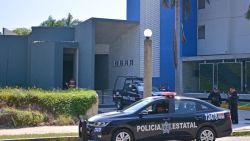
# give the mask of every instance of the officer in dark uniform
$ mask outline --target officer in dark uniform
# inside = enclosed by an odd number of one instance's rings
[[[229,100],[228,98],[230,113],[231,111],[231,116],[233,124],[238,124],[238,97],[236,89],[234,87],[230,87],[229,94]]]
[[[221,98],[220,91],[215,87],[210,93],[210,94],[208,98],[211,102],[212,104],[218,107],[220,107],[221,103]]]

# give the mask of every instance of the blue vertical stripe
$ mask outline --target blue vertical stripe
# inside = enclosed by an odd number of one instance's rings
[[[132,21],[140,21],[140,0],[127,0],[127,20]]]
[[[168,9],[161,4],[160,14],[161,18],[160,23],[160,71],[160,77],[158,78],[153,78],[153,84],[154,86],[167,85],[171,92],[175,90],[175,69],[173,61],[173,36],[175,25],[175,13],[174,8],[170,9]],[[192,56],[197,56],[197,0],[190,0],[191,4],[190,7],[191,5],[190,13],[188,17],[184,17],[184,16],[181,10],[181,20],[183,23],[183,27],[186,39],[186,43],[182,43],[182,39],[181,42],[181,56],[185,57]],[[182,0],[181,3],[182,5]],[[182,33],[181,36],[182,38]]]

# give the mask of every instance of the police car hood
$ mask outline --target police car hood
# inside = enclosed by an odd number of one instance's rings
[[[108,121],[118,118],[122,118],[128,116],[128,113],[127,113],[120,111],[112,111],[114,112],[102,113],[104,114],[99,114],[88,119],[89,122],[94,122],[99,121],[97,122],[104,121]]]

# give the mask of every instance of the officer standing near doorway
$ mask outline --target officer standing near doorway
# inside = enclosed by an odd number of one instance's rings
[[[229,100],[228,98],[229,103],[229,107],[231,114],[231,116],[233,124],[238,124],[238,95],[236,90],[235,87],[230,87],[229,92]]]

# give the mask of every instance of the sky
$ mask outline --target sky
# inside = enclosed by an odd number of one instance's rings
[[[12,29],[23,27],[29,28],[32,26],[39,26],[41,22],[46,20],[51,15],[55,19],[60,19],[66,17],[70,12],[74,18],[83,21],[92,17],[102,18],[119,19],[126,19],[126,0],[0,0],[0,32],[3,27],[7,28]]]

